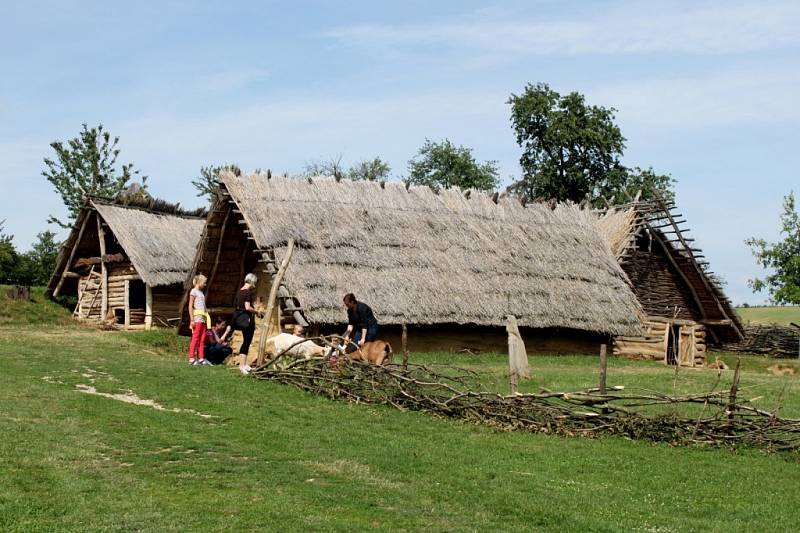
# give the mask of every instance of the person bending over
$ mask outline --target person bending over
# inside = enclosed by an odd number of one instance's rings
[[[231,330],[224,318],[218,317],[215,322],[214,327],[207,331],[205,339],[205,358],[213,364],[218,365],[223,363],[227,357],[231,355],[233,350],[228,344],[228,340]]]
[[[344,296],[343,301],[347,310],[348,320],[348,324],[347,329],[344,335],[348,353],[356,350],[356,347],[361,348],[365,342],[376,341],[378,334],[378,323],[371,308],[367,304],[357,301],[355,296],[351,292]],[[352,334],[352,343],[349,342]]]

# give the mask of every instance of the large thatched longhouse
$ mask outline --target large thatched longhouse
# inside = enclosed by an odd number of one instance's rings
[[[78,302],[73,315],[82,320],[107,323],[123,329],[148,329],[154,325],[172,326],[176,324],[185,281],[205,222],[204,217],[194,216],[166,203],[147,199],[130,204],[92,198],[82,209],[68,238],[62,247],[47,291],[53,296],[76,294]]]
[[[702,366],[705,360],[706,346],[740,341],[743,337],[743,326],[731,303],[714,277],[708,270],[708,264],[693,238],[689,237],[683,216],[675,212],[675,205],[660,201],[634,203],[607,212],[600,217],[601,230],[632,284],[635,293],[646,314],[644,336],[623,336],[616,339],[614,352],[621,355],[663,360],[671,365],[677,363],[683,366]]]
[[[330,178],[296,179],[258,174],[238,177],[229,173],[222,176],[220,193],[208,219],[189,278],[199,272],[208,276],[207,302],[213,314],[227,314],[245,274],[252,271],[261,277],[257,289],[264,307],[272,277],[290,239],[296,239],[296,248],[280,290],[280,313],[273,318],[273,327],[297,322],[324,331],[342,331],[347,320],[341,297],[349,291],[372,306],[382,325],[382,337],[395,340],[403,322],[409,325],[409,347],[414,350],[474,348],[504,350],[507,341],[503,327],[509,314],[516,316],[531,350],[595,352],[610,335],[640,335],[641,310],[621,269],[598,230],[595,215],[574,205],[523,205],[514,199],[472,191],[446,190],[436,192],[427,187],[407,187],[400,183],[352,182]]]

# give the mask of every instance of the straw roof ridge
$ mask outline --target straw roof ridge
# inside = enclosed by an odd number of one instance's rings
[[[185,209],[180,206],[180,203],[172,203],[161,199],[149,197],[123,197],[111,198],[99,196],[92,196],[86,199],[87,205],[97,204],[112,205],[147,211],[158,214],[165,214],[183,217],[205,218],[208,213],[207,208],[202,207],[194,209]]]
[[[109,227],[131,261],[137,272],[148,285],[157,286],[181,283],[185,281],[194,259],[196,249],[204,229],[205,219],[200,217],[157,212],[151,209],[113,203],[105,203],[101,200],[90,203]]]
[[[341,323],[340,297],[349,291],[373,305],[382,323],[503,325],[508,314],[516,315],[521,326],[544,328],[567,328],[611,334],[637,334],[640,330],[641,309],[622,270],[598,231],[595,213],[574,204],[523,204],[516,198],[472,190],[442,189],[436,192],[426,186],[410,186],[397,182],[361,182],[324,177],[308,178],[221,175],[222,187],[239,209],[259,249],[273,249],[280,258],[289,239],[295,239],[297,247],[284,282],[300,300],[308,318],[317,323]]]

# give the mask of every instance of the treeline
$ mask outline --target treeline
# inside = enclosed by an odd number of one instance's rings
[[[55,240],[55,233],[51,231],[40,232],[37,236],[37,240],[29,251],[21,253],[17,250],[13,242],[13,236],[6,233],[4,228],[5,220],[0,222],[0,283],[23,285],[46,285],[53,272],[58,252],[58,244]]]
[[[624,204],[637,196],[644,200],[655,198],[672,199],[675,180],[669,175],[656,172],[651,167],[627,166],[622,163],[626,140],[615,120],[615,109],[587,103],[584,96],[576,92],[561,95],[545,83],[528,84],[520,94],[511,94],[508,100],[511,129],[520,148],[520,174],[513,177],[504,191],[525,201],[547,200],[568,201],[602,207]],[[117,164],[120,154],[119,137],[113,137],[101,125],[90,128],[84,123],[78,136],[65,142],[50,143],[54,156],[45,159],[43,175],[61,197],[68,214],[66,221],[50,216],[47,222],[66,228],[71,227],[89,196],[148,198],[147,180],[131,163]],[[501,183],[497,160],[477,161],[472,149],[445,139],[437,141],[427,138],[401,174],[393,176],[390,164],[378,156],[360,160],[349,166],[343,164],[342,155],[307,162],[303,171],[306,176],[327,175],[355,180],[382,181],[398,179],[410,184],[430,186],[435,189],[455,187],[497,191]],[[764,278],[750,281],[754,291],[767,290],[778,303],[800,303],[800,216],[796,209],[794,196],[790,193],[786,198],[781,218],[783,241],[771,244],[759,238],[747,241],[760,265],[772,272]],[[0,223],[0,283],[45,284],[52,270],[57,251],[53,232],[39,232],[38,240],[28,252],[20,253],[15,249],[12,236],[4,233]],[[220,171],[242,172],[236,164],[203,166],[192,184],[200,196],[211,200],[217,188]]]

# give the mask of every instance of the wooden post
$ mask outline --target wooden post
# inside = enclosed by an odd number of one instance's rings
[[[734,419],[734,414],[736,410],[736,406],[737,396],[739,388],[740,372],[741,358],[737,356],[737,360],[732,383],[729,395],[729,401],[727,411],[729,423],[732,424]]]
[[[512,394],[517,394],[518,381],[519,377],[530,378],[530,373],[526,350],[520,334],[516,319],[513,315],[508,315],[506,328],[508,336],[509,370],[511,390]]]
[[[89,219],[88,214],[82,223],[78,235],[68,258],[64,266],[64,269],[61,277],[56,287],[53,292],[53,297],[57,297],[59,294],[64,281],[68,277],[67,275],[70,270],[72,262],[85,230]]]
[[[406,370],[408,365],[409,354],[407,344],[407,326],[404,321],[402,324],[402,331],[401,340],[403,356],[403,366]]]
[[[149,283],[144,286],[146,291],[145,306],[145,320],[144,322],[146,331],[152,328],[153,311],[152,302],[152,289]]]
[[[607,344],[603,343],[605,344],[601,344],[600,351],[600,366],[599,387],[601,395],[606,395],[607,391],[606,383],[607,379]]]
[[[107,286],[108,278],[108,273],[106,264],[104,258],[106,251],[105,233],[99,213],[97,213],[96,216],[100,251],[101,265],[101,277],[100,284],[102,292],[101,295],[101,304],[100,321],[103,322],[107,319],[108,307],[108,290]]]
[[[269,326],[272,319],[273,310],[275,307],[279,285],[281,284],[287,267],[291,259],[295,243],[293,238],[288,241],[286,252],[280,265],[278,271],[272,281],[266,312],[264,316],[264,321],[259,341],[257,365],[262,365],[264,361],[265,352]]]
[[[124,284],[124,328],[127,329],[130,327],[130,305],[129,301],[130,289],[130,280],[125,279]]]

